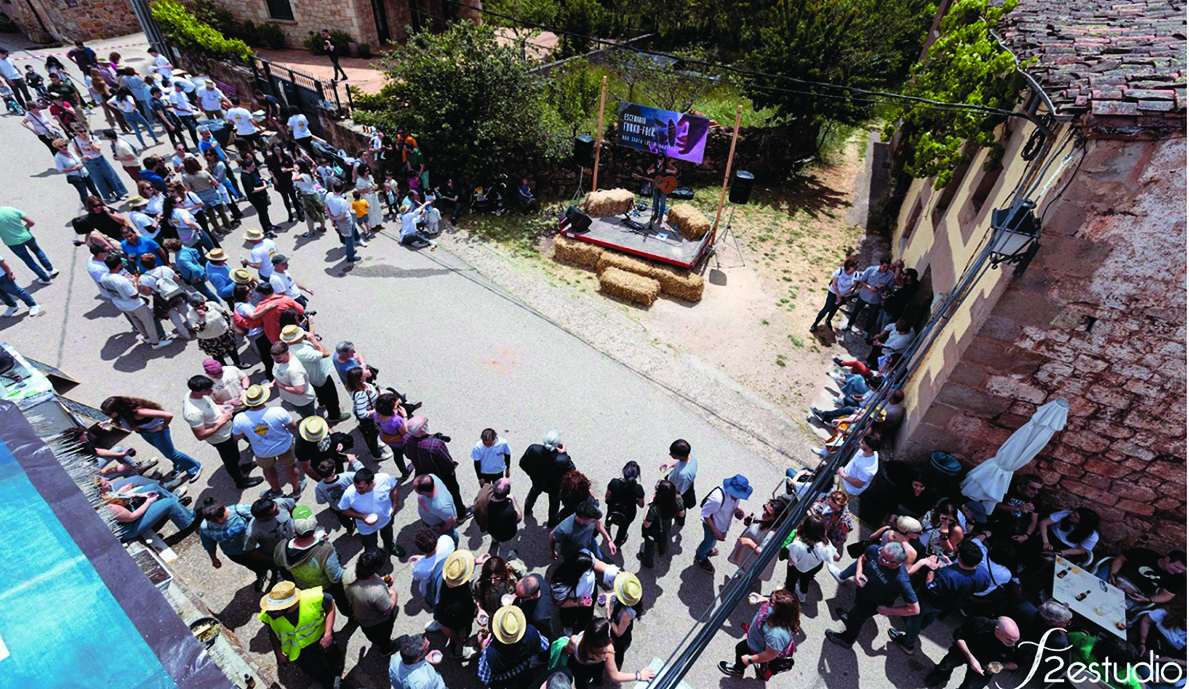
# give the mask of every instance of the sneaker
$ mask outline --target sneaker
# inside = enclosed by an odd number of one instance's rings
[[[431,621],[425,624],[424,629],[427,632],[436,632],[441,630],[441,624],[435,620],[431,620]]]
[[[843,361],[844,361],[841,357],[835,356],[833,357],[832,358],[832,362],[836,364],[837,366],[842,367],[843,365]]]
[[[695,558],[694,563],[703,570],[709,573],[713,574],[715,570],[714,566],[708,559],[706,560]]]
[[[826,639],[835,644],[849,649],[852,645],[852,642],[848,642],[842,637],[840,633],[833,630],[827,630],[825,633]]]
[[[158,350],[168,346],[172,343],[172,339],[167,337],[159,340],[156,344],[151,344],[151,349]]]
[[[41,304],[36,304],[29,309],[28,315],[31,317],[36,317],[42,315],[44,312],[44,308]]]
[[[457,519],[460,523],[473,517],[473,508],[468,507],[464,515]]]
[[[48,285],[52,284],[52,280],[47,278],[48,279],[37,278],[37,282],[43,285]]]
[[[166,481],[161,484],[167,490],[172,491],[188,481],[189,475],[185,473],[180,473],[169,477],[168,476]]]
[[[800,603],[804,604],[807,598],[807,594],[803,592],[798,588],[795,593]]]
[[[51,279],[58,276],[60,274],[60,270],[56,269],[51,269],[49,273],[49,275]]]
[[[707,556],[710,557],[717,556],[719,553],[717,547],[713,547],[708,553]]]
[[[337,423],[344,422],[350,419],[351,415],[343,413],[345,414],[341,414],[337,417],[329,419],[328,420],[329,423]]]
[[[186,481],[189,483],[193,483],[199,480],[201,477],[200,470],[195,472],[186,474]]]
[[[242,489],[250,488],[260,484],[265,480],[261,477],[247,477],[234,485],[237,487],[235,488]]]
[[[193,502],[193,498],[189,496],[183,496],[179,498],[179,503],[184,507],[188,507]],[[176,497],[176,491],[175,494]]]
[[[815,446],[811,446],[812,452],[818,456],[824,458],[830,457],[830,452],[825,448],[818,448]]]
[[[362,247],[366,247],[368,246],[367,241],[361,238],[361,239],[356,242],[356,245]]]
[[[171,491],[175,497],[180,498],[185,497],[188,491],[187,487],[183,485]]]
[[[826,412],[816,407],[811,407],[811,412],[816,419],[821,422],[829,424],[829,420],[823,417]]]
[[[269,499],[282,497],[285,493],[279,489],[272,489],[271,487],[261,492],[261,498]]]
[[[10,306],[5,310],[3,314],[0,314],[0,317],[8,318],[14,316],[19,310],[19,306]]]
[[[398,544],[394,544],[390,550],[391,554],[400,559],[404,559],[407,553],[407,551],[402,545]]]
[[[910,655],[914,654],[916,649],[915,645],[910,646],[904,643],[902,639],[906,636],[906,632],[894,629],[888,629],[888,636],[895,644],[897,646],[907,654]]]
[[[307,484],[306,478],[302,477],[299,479],[299,483],[296,489],[289,493],[289,497],[295,498],[301,495],[305,488]]]
[[[158,465],[160,460],[156,457],[154,457],[144,461],[139,461],[135,463],[138,472],[142,474],[147,471]]]
[[[718,669],[725,675],[732,676],[743,677],[744,673],[742,669],[737,668],[734,663],[729,663],[726,661],[719,661],[717,665]]]
[[[833,578],[839,583],[843,583],[847,580],[842,576],[842,570],[832,564],[828,564],[827,569]]]

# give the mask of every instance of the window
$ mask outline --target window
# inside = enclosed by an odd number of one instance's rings
[[[910,212],[904,228],[903,240],[905,244],[915,230],[919,221],[922,210],[922,200],[919,194]]]
[[[267,0],[268,9],[271,18],[278,20],[293,20],[295,19],[290,0]]]
[[[996,185],[1004,169],[1001,164],[996,164],[996,168],[988,172],[984,172],[979,182],[971,196],[971,203],[976,214],[980,212]]]

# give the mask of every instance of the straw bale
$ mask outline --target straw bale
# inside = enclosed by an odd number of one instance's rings
[[[669,210],[667,216],[667,223],[678,230],[687,240],[701,240],[710,230],[711,224],[709,219],[696,207],[687,203],[673,205]]]
[[[660,291],[660,286],[657,280],[609,266],[599,277],[600,289],[607,294],[648,307],[652,305]]]
[[[620,189],[589,191],[582,206],[589,216],[595,217],[621,215],[631,209],[635,202],[635,196],[631,191]]]
[[[650,276],[658,281],[663,294],[688,302],[699,302],[703,296],[705,282],[703,276],[666,265],[653,266]]]
[[[648,277],[652,277],[653,266],[649,262],[630,256],[609,251],[604,251],[598,262],[596,269],[601,275],[609,266]]]
[[[595,269],[604,252],[600,247],[559,235],[554,240],[554,259],[560,262]]]

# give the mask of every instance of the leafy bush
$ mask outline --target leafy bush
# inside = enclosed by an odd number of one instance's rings
[[[260,40],[269,48],[277,50],[284,49],[286,45],[286,35],[279,25],[271,23],[266,23],[258,26],[257,29]]]
[[[372,56],[372,52],[371,47],[369,43],[359,43],[358,46],[358,57],[365,59],[370,59]]]
[[[10,16],[5,13],[0,13],[0,33],[15,33],[20,30]]]
[[[600,95],[601,81],[584,58],[578,58],[567,63],[553,74],[553,78],[549,85],[549,98],[563,123],[571,127],[571,135],[576,134],[578,128],[592,113]]]
[[[236,36],[252,47],[258,47],[263,45],[258,27],[251,20],[247,20],[238,26],[238,30],[235,32]]]
[[[152,5],[152,15],[163,32],[182,48],[200,51],[213,58],[245,62],[251,61],[252,53],[250,48],[243,40],[226,38],[223,32],[201,21],[193,15],[178,0],[159,0]]]
[[[350,51],[349,46],[354,40],[349,34],[337,29],[331,29],[329,32],[330,37],[335,46],[336,52],[339,56],[348,56]],[[320,33],[316,33],[311,31],[303,41],[304,48],[313,54],[318,55],[325,55],[323,48],[323,40]]]

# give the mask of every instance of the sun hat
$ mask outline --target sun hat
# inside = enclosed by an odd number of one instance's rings
[[[134,195],[128,198],[128,207],[133,208],[143,207],[148,205],[148,200],[143,197],[139,195]]]
[[[251,385],[243,394],[243,402],[249,407],[259,407],[264,405],[268,400],[271,395],[271,389],[258,385]]]
[[[249,228],[245,233],[245,238],[250,241],[259,241],[265,239],[265,234],[263,230],[258,228]]]
[[[281,581],[274,585],[270,591],[261,600],[261,610],[265,612],[275,612],[287,610],[299,601],[301,591],[297,588],[293,582]]]
[[[305,331],[300,326],[291,324],[286,326],[281,330],[280,337],[281,341],[287,344],[292,344],[301,341],[305,335]]]
[[[473,574],[475,567],[474,556],[467,550],[457,550],[445,559],[443,566],[443,579],[449,588],[455,588],[468,582]]]
[[[518,607],[514,605],[505,605],[497,610],[491,621],[491,631],[496,640],[500,643],[509,645],[517,643],[524,636],[526,629],[526,620],[524,612]]]
[[[635,574],[627,572],[620,572],[616,577],[614,581],[614,592],[619,601],[628,607],[633,606],[640,602],[642,595],[642,584]]]
[[[740,474],[736,474],[735,476],[725,479],[722,484],[725,492],[731,496],[739,500],[743,500],[749,498],[753,491],[746,477]]]
[[[309,442],[319,442],[328,436],[329,432],[327,422],[321,417],[316,415],[305,418],[301,421],[299,427],[299,435],[305,440]]]
[[[216,248],[209,251],[206,256],[208,261],[212,262],[221,263],[226,262],[227,257],[224,251],[220,248]]]
[[[239,268],[231,271],[231,276],[234,283],[238,285],[247,285],[253,280],[252,273],[244,268]]]

